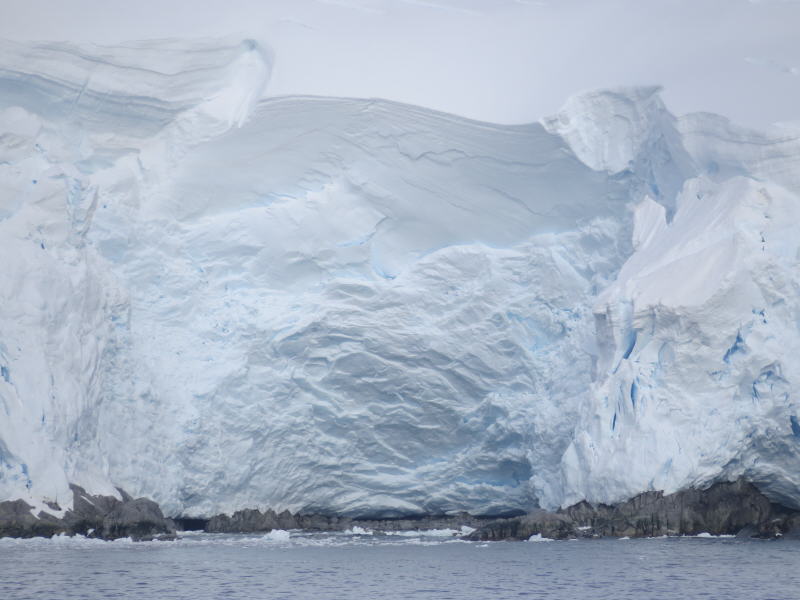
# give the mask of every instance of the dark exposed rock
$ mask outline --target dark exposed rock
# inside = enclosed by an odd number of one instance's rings
[[[348,527],[357,526],[376,531],[383,531],[388,532],[393,531],[416,530],[449,529],[457,530],[464,526],[476,528],[486,523],[491,518],[474,516],[463,512],[453,515],[428,515],[412,518],[405,518],[370,520],[366,519],[354,519]]]
[[[343,531],[357,526],[377,533],[381,531],[476,528],[467,538],[473,540],[524,540],[535,534],[554,539],[613,536],[648,537],[667,535],[694,535],[704,532],[714,535],[733,534],[742,537],[800,537],[800,512],[771,502],[751,483],[740,481],[717,483],[705,489],[690,489],[666,495],[661,492],[646,492],[618,505],[591,504],[585,501],[555,512],[540,510],[521,516],[509,518],[478,517],[463,513],[456,515],[432,515],[395,519],[364,519],[316,514],[297,514],[249,509],[205,519],[178,518],[178,523],[192,521],[203,525],[206,532],[231,533],[265,533],[275,529],[301,529],[315,531]],[[0,502],[0,536],[25,537],[80,534],[105,539],[129,537],[135,540],[175,539],[175,522],[165,517],[156,503],[145,498],[135,499],[120,489],[121,500],[111,496],[90,495],[81,487],[72,484],[73,506],[61,519],[44,511],[33,516],[31,506],[22,500]],[[47,504],[53,511],[61,511],[56,504]]]
[[[690,489],[666,495],[661,492],[647,492],[614,506],[600,504],[595,506],[584,501],[554,513],[539,511],[520,517],[496,520],[480,528],[467,538],[474,540],[522,540],[536,534],[555,539],[610,536],[649,537],[668,535],[695,535],[705,532],[715,535],[733,534],[749,537],[776,537],[796,534],[800,528],[800,512],[772,503],[754,485],[743,480],[718,483],[706,489]]]
[[[524,540],[535,534],[554,539],[585,537],[653,537],[665,535],[695,535],[705,532],[715,535],[734,534],[750,537],[800,536],[800,511],[795,511],[770,502],[754,485],[743,480],[715,484],[705,489],[690,489],[666,495],[662,492],[646,492],[618,505],[591,504],[585,501],[555,512],[540,510],[518,517],[490,519],[464,513],[452,516],[424,516],[416,518],[371,520],[321,515],[293,515],[287,511],[277,514],[271,510],[262,512],[253,509],[238,511],[231,516],[218,515],[208,520],[204,529],[208,532],[243,533],[269,532],[274,529],[298,529],[322,531],[342,531],[357,526],[377,532],[383,531],[437,529],[458,529],[465,525],[478,529],[466,538],[476,540]]]
[[[175,533],[174,524],[165,518],[157,504],[146,498],[135,499],[120,489],[121,500],[111,496],[91,495],[78,485],[71,485],[73,496],[73,507],[60,518],[42,511],[35,517],[31,512],[31,506],[22,500],[0,502],[0,536],[27,537],[47,537],[63,533],[70,535],[78,534],[105,539],[129,537],[135,540],[170,539]],[[54,510],[60,510],[57,505],[47,504]]]
[[[22,499],[18,500],[0,502],[0,537],[34,537],[39,536],[48,537],[67,531],[63,523],[56,517],[40,512],[38,518],[31,513],[32,507]]]
[[[479,528],[469,536],[469,539],[492,540],[519,540],[528,539],[531,535],[539,534],[546,538],[559,539],[574,537],[575,531],[574,523],[566,516],[542,510],[538,510],[523,516],[496,520]]]
[[[158,505],[150,499],[142,498],[126,501],[120,503],[104,516],[103,521],[102,537],[106,539],[113,539],[123,537],[130,537],[137,540],[148,539],[154,539],[157,535],[175,533],[164,517]]]
[[[245,533],[268,532],[274,529],[292,529],[300,527],[295,518],[287,511],[277,514],[271,509],[263,513],[256,509],[245,509],[236,512],[231,516],[222,514],[212,517],[206,525],[205,531],[216,533]]]
[[[294,515],[288,511],[277,514],[269,509],[262,513],[252,508],[235,512],[232,516],[222,514],[215,516],[208,520],[204,528],[207,533],[251,533],[268,532],[274,529],[301,529],[311,531],[343,531],[357,526],[377,532],[386,531],[444,529],[458,529],[463,526],[477,527],[486,522],[485,518],[477,517],[464,513],[449,516],[443,515],[427,515],[414,518],[388,519],[366,519],[316,514],[300,514]]]
[[[90,495],[82,488],[76,485],[71,485],[73,493],[73,509],[65,514],[64,521],[70,526],[71,532],[106,539],[115,539],[125,537],[130,537],[135,540],[146,540],[155,539],[160,536],[174,536],[175,531],[174,524],[165,518],[159,506],[151,500],[144,498],[135,499],[118,487],[122,500],[109,496]]]
[[[800,513],[792,516],[787,519],[787,527],[782,535],[790,539],[800,539]]]

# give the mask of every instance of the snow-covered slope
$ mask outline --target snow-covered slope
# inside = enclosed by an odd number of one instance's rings
[[[798,411],[790,391],[799,377],[797,284],[800,140],[742,131],[715,115],[670,116],[653,87],[583,94],[541,124],[498,126],[386,101],[305,97],[264,98],[273,58],[254,43],[159,43],[106,48],[4,44],[0,72],[0,244],[6,259],[0,273],[0,409],[0,497],[69,502],[68,480],[97,493],[113,493],[113,484],[158,500],[169,514],[206,515],[252,506],[381,515],[462,510],[494,512],[552,506],[576,499],[615,500],[646,489],[670,489],[745,473],[786,502],[800,503]]]

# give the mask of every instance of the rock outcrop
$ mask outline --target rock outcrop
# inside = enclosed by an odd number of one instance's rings
[[[121,499],[111,496],[91,495],[79,486],[72,484],[73,508],[64,512],[62,518],[41,510],[36,516],[32,512],[33,508],[23,500],[0,502],[0,537],[49,537],[60,534],[74,535],[79,534],[89,537],[110,540],[129,537],[137,541],[159,539],[171,539],[175,537],[175,528],[171,520],[165,518],[158,504],[146,498],[134,498],[120,489]],[[62,509],[54,503],[50,508],[58,514]]]
[[[479,517],[463,513],[452,515],[429,515],[416,518],[371,520],[332,515],[279,513],[254,509],[239,510],[232,515],[219,514],[209,519],[187,519],[197,523],[208,533],[264,533],[278,529],[301,529],[309,531],[342,531],[358,527],[378,532],[384,531],[475,528],[465,539],[474,541],[525,540],[535,535],[553,539],[608,537],[654,537],[668,535],[696,535],[701,533],[765,538],[800,537],[800,511],[771,502],[754,484],[741,480],[717,483],[705,489],[689,489],[671,494],[656,491],[646,492],[618,505],[592,504],[584,501],[555,512],[539,510],[521,516],[506,518]],[[128,537],[134,540],[173,539],[177,536],[175,522],[164,516],[158,504],[146,498],[134,498],[120,489],[121,499],[112,496],[90,495],[82,487],[72,484],[73,508],[64,512],[57,504],[48,505],[53,513],[42,511],[35,515],[31,506],[23,500],[0,502],[0,537],[48,537],[61,534],[84,536],[109,540]],[[179,524],[188,520],[177,518]]]
[[[312,514],[293,514],[288,511],[277,513],[269,509],[264,512],[253,509],[236,511],[232,516],[221,514],[213,517],[206,522],[204,530],[210,533],[255,533],[268,532],[274,529],[300,529],[314,531],[342,531],[356,527],[377,531],[423,530],[438,529],[459,529],[463,526],[478,527],[487,522],[486,518],[477,517],[464,513],[453,515],[428,515],[415,518],[389,519],[356,519],[343,516]]]
[[[247,533],[266,532],[276,529],[293,529],[300,528],[299,519],[287,511],[276,513],[272,510],[267,510],[263,513],[256,509],[244,509],[236,512],[230,516],[223,514],[212,517],[205,526],[205,531],[213,533]]]
[[[519,517],[491,521],[467,537],[472,540],[524,540],[534,535],[555,539],[610,536],[651,537],[666,535],[696,535],[705,532],[714,535],[740,535],[746,537],[776,537],[795,534],[800,531],[800,512],[773,503],[752,484],[743,480],[717,483],[704,490],[690,489],[666,495],[661,492],[646,492],[615,506],[600,504],[595,506],[584,501],[554,513],[542,510]]]
[[[17,500],[0,502],[0,537],[48,537],[65,531],[63,522],[56,517],[41,511],[38,516],[34,516],[31,512],[32,507],[23,500]]]

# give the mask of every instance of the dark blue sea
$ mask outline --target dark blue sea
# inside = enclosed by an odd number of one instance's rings
[[[462,541],[455,531],[411,532],[382,535],[357,530],[349,533],[311,534],[300,532],[273,532],[265,536],[210,534],[190,534],[175,542],[102,541],[67,537],[28,540],[0,539],[0,600],[32,599],[39,600],[134,598],[168,600],[292,598],[309,599],[509,599],[513,598],[582,599],[770,599],[793,600],[800,598],[800,541],[697,537],[623,540],[612,539],[487,543]]]

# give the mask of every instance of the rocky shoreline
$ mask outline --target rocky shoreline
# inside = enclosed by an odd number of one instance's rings
[[[651,537],[707,534],[716,535],[735,535],[741,537],[774,538],[786,536],[800,537],[800,512],[772,502],[751,483],[741,479],[734,482],[717,483],[704,490],[690,489],[666,495],[661,492],[646,492],[618,505],[592,505],[584,501],[556,512],[538,511],[519,517],[492,521],[466,537],[471,540],[525,540],[537,535],[544,538],[559,539],[605,537]]]
[[[176,530],[174,522],[164,516],[158,504],[146,498],[135,498],[118,488],[122,500],[112,496],[91,495],[79,486],[72,484],[73,508],[64,512],[62,518],[41,510],[36,516],[31,512],[33,508],[23,500],[0,502],[0,537],[50,537],[61,534],[77,535],[108,540],[130,538],[136,541],[176,539]],[[57,504],[48,504],[49,508],[58,513],[63,511]]]
[[[532,536],[553,539],[612,537],[648,537],[708,534],[763,538],[800,537],[800,512],[772,502],[751,483],[741,479],[734,482],[717,483],[706,489],[690,489],[666,495],[661,492],[646,492],[618,505],[592,505],[585,501],[554,512],[539,510],[520,516],[502,518],[461,513],[453,515],[436,515],[391,519],[369,519],[313,514],[299,514],[251,509],[240,510],[231,515],[217,515],[210,518],[166,518],[157,503],[145,498],[135,499],[120,489],[121,500],[110,496],[89,495],[82,487],[72,485],[74,507],[58,517],[43,511],[34,516],[30,505],[22,500],[0,502],[0,537],[49,537],[60,534],[84,536],[109,540],[128,537],[134,540],[173,540],[184,530],[200,530],[210,533],[267,533],[273,530],[344,531],[358,527],[376,532],[405,530],[460,529],[467,526],[471,531],[464,539],[478,541],[527,540]],[[54,512],[62,512],[58,505],[49,505]]]
[[[288,511],[276,514],[272,509],[262,512],[251,509],[238,511],[231,516],[225,515],[218,515],[208,520],[202,529],[209,533],[266,533],[274,529],[300,529],[308,531],[344,531],[358,527],[375,531],[395,531],[445,529],[458,529],[465,526],[475,529],[493,520],[493,517],[477,517],[464,512],[453,515],[427,515],[411,518],[383,519],[369,519],[313,514],[308,515],[298,514],[294,515]]]

